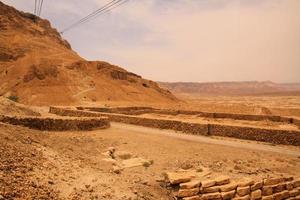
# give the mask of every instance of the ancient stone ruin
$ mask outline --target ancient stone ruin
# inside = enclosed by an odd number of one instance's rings
[[[277,200],[288,199],[293,200],[300,199],[300,179],[296,179],[293,177],[283,177],[259,179],[246,178],[242,180],[234,180],[227,176],[221,176],[209,179],[197,177],[196,173],[176,172],[166,173],[165,182],[173,195],[174,199],[191,200],[225,200],[229,199],[240,200],[254,200],[258,199],[267,200]]]

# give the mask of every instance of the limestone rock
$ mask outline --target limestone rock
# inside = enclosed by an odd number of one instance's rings
[[[264,184],[265,186],[274,185],[284,182],[284,178],[267,178],[269,179],[264,179]]]
[[[244,179],[239,183],[238,184],[239,187],[243,187],[250,186],[254,184],[254,181],[253,180],[249,178],[246,178]]]
[[[250,200],[250,195],[248,195],[241,197],[236,197],[232,199],[234,200]]]
[[[281,191],[285,190],[286,186],[286,184],[285,183],[281,183],[273,186],[272,187],[273,193],[283,192]]]
[[[226,192],[222,192],[221,195],[223,200],[232,199],[235,195],[236,191],[234,190],[232,191]]]
[[[300,195],[300,190],[299,189],[295,189],[290,191],[289,192],[289,196],[291,197],[295,197],[299,195]]]
[[[228,184],[230,181],[230,177],[226,176],[221,176],[215,179],[215,183],[216,181],[215,185],[221,185]]]
[[[203,194],[201,197],[202,200],[215,200],[222,199],[221,194],[222,193],[217,192],[215,193],[213,193]]]
[[[199,188],[194,188],[192,189],[180,189],[178,192],[177,196],[180,197],[189,197],[197,195],[199,192]]]
[[[236,189],[238,195],[240,196],[244,196],[250,193],[250,186],[245,186],[247,187],[237,187],[237,191]]]
[[[259,182],[255,182],[252,186],[251,184],[251,191],[258,190],[256,189],[261,189],[263,185],[263,181],[257,181]]]
[[[220,191],[220,187],[218,186],[215,186],[211,187],[205,188],[201,188],[201,190],[200,190],[202,194],[208,193],[212,193],[219,192]]]
[[[197,195],[196,196],[186,197],[183,198],[183,200],[201,200],[201,197]]]
[[[261,199],[260,198],[262,197],[262,193],[261,190],[258,190],[251,192],[251,200]]]
[[[272,186],[263,186],[262,190],[262,194],[265,196],[272,195],[273,193],[273,191]]]
[[[192,180],[192,181],[184,183],[181,183],[180,186],[181,189],[188,189],[200,187],[201,183],[201,181],[199,180]]]
[[[128,152],[124,151],[118,151],[114,153],[114,155],[115,157],[120,159],[125,160],[132,158],[132,154]]]
[[[226,185],[220,186],[221,193],[222,192],[227,192],[233,190],[235,190],[237,188],[237,184],[235,182],[231,182],[231,183]]]
[[[295,180],[291,183],[293,183],[293,187],[295,188],[300,187],[300,179],[296,180]]]
[[[166,175],[167,180],[172,184],[172,185],[177,184],[188,182],[194,177],[189,174],[184,173],[180,172],[167,172]]]
[[[206,188],[214,186],[216,183],[216,181],[214,180],[205,180],[207,181],[203,181],[201,182],[202,188]]]
[[[293,187],[293,182],[287,182],[286,185],[286,189],[289,190],[293,190],[294,186]]]
[[[268,195],[270,196],[264,196],[263,195],[262,200],[274,200],[274,199],[273,195]]]

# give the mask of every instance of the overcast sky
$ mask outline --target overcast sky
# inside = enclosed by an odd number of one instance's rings
[[[104,60],[123,67],[128,70],[141,75],[146,78],[158,81],[248,81],[255,80],[262,81],[269,80],[279,82],[300,82],[300,0],[131,0],[122,6],[83,25],[73,29],[63,35],[71,44],[73,48],[83,57],[90,60]],[[41,17],[49,19],[53,26],[60,30],[90,13],[110,0],[44,0],[44,5]],[[34,0],[4,0],[3,2],[22,10],[32,12],[34,7]]]

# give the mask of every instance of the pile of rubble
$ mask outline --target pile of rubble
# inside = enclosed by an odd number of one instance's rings
[[[255,181],[249,178],[241,180],[232,180],[227,176],[222,176],[211,179],[202,179],[190,173],[178,172],[171,173],[166,173],[166,181],[173,193],[174,199],[193,200],[225,200],[229,199],[240,200],[254,200],[258,199],[267,200],[277,200],[288,199],[293,200],[300,199],[300,179],[296,180],[292,177],[269,178]]]

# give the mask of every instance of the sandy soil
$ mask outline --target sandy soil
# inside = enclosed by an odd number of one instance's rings
[[[1,125],[0,140],[1,145],[0,160],[1,165],[0,182],[0,195],[9,199],[16,196],[20,199],[31,199],[35,197],[52,196],[53,198],[68,199],[169,199],[167,191],[160,182],[163,172],[176,170],[181,168],[186,169],[208,169],[214,174],[227,174],[233,177],[257,177],[286,174],[295,176],[300,174],[300,167],[299,148],[286,146],[274,146],[221,138],[209,139],[213,141],[191,141],[185,138],[175,137],[165,134],[153,134],[153,129],[130,126],[114,123],[110,129],[85,132],[42,132],[20,127],[7,125]],[[153,161],[153,165],[126,169],[118,173],[112,172],[112,164],[103,160],[103,154],[109,147],[115,147],[117,151],[125,151],[135,156]],[[4,173],[3,169],[7,170],[10,173]],[[23,177],[20,183],[18,177]]]

